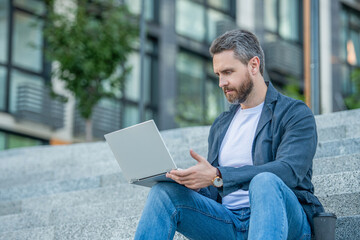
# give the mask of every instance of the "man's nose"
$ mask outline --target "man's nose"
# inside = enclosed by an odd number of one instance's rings
[[[222,88],[223,88],[223,87],[228,85],[228,80],[227,82],[226,78],[222,77],[219,77],[219,87]]]

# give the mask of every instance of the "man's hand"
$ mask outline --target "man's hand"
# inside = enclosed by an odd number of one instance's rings
[[[212,185],[212,181],[216,175],[216,168],[211,165],[205,158],[196,153],[192,150],[190,150],[191,157],[195,159],[198,163],[194,166],[184,170],[173,170],[166,174],[166,177],[170,178],[180,184],[184,185],[189,188],[196,190]]]

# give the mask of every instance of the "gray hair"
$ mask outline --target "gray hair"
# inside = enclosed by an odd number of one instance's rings
[[[260,59],[260,71],[261,75],[263,75],[265,64],[264,53],[257,38],[254,34],[250,32],[245,30],[241,30],[237,29],[237,30],[228,31],[214,40],[210,46],[209,51],[212,57],[216,54],[228,50],[234,50],[234,56],[244,64],[247,65],[250,60],[251,59],[256,56]]]

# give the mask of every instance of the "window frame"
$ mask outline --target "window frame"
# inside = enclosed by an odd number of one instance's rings
[[[44,52],[41,53],[42,57],[42,69],[39,73],[32,70],[13,64],[13,52],[14,36],[15,12],[19,12],[27,14],[43,20],[44,21],[46,16],[46,12],[42,15],[33,12],[21,7],[15,5],[14,1],[8,0],[8,17],[7,26],[8,30],[7,41],[7,57],[4,63],[0,62],[0,66],[4,67],[6,72],[6,77],[5,81],[6,87],[5,96],[5,107],[2,111],[1,109],[0,112],[10,113],[10,101],[11,95],[10,97],[11,83],[12,79],[11,78],[11,74],[12,70],[16,70],[21,72],[25,74],[34,75],[43,79],[45,84],[50,82],[50,78],[51,66],[46,60]],[[46,44],[45,39],[46,38],[42,37],[42,44],[45,48]],[[43,1],[37,0],[35,0],[41,2]]]

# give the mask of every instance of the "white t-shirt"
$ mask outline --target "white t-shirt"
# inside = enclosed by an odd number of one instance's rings
[[[264,103],[262,103],[255,107],[247,109],[238,109],[228,129],[220,147],[219,160],[219,166],[241,167],[245,165],[253,165],[253,161],[251,152],[255,133],[259,120]],[[248,191],[240,190],[231,193],[222,198],[222,204],[229,209],[237,209],[245,207],[249,207],[249,198]]]

